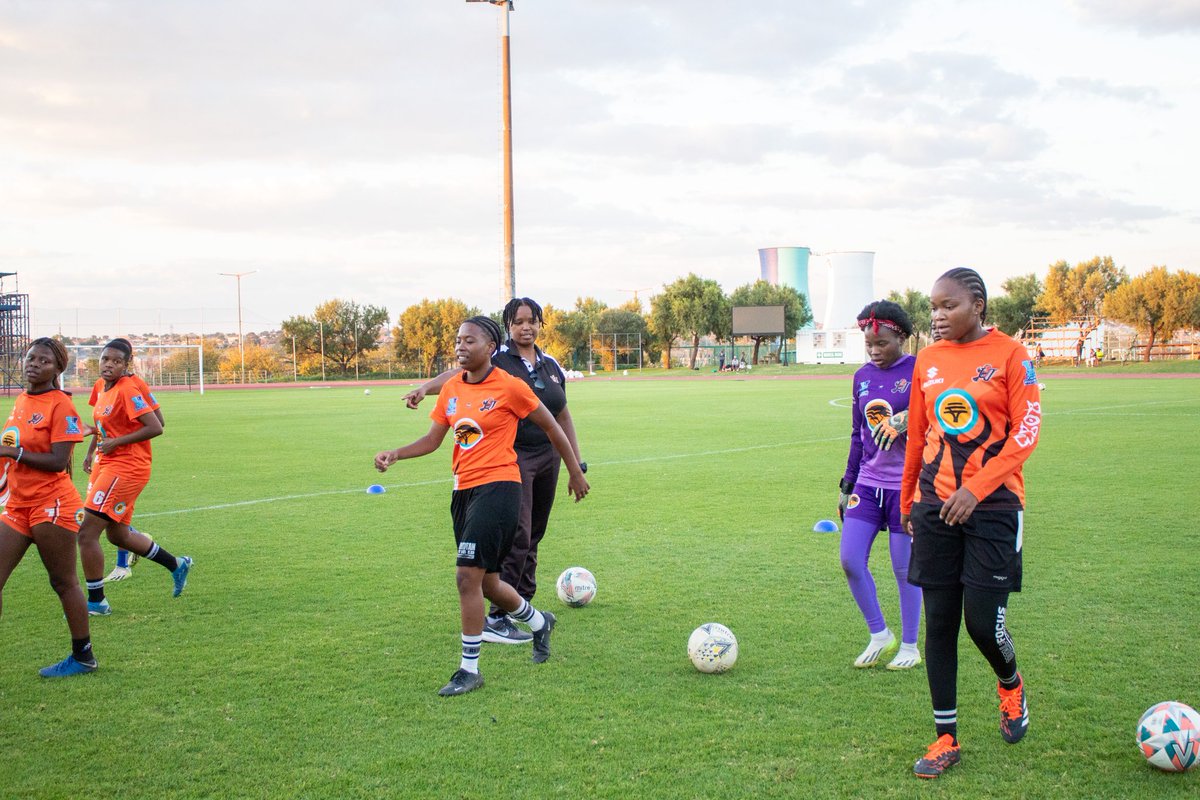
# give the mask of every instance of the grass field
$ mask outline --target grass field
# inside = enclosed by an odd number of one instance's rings
[[[402,387],[273,390],[162,395],[168,433],[155,443],[155,473],[134,520],[170,550],[196,558],[188,590],[172,600],[167,572],[148,562],[108,591],[115,613],[91,624],[101,670],[90,676],[50,683],[35,670],[67,655],[67,629],[33,551],[8,582],[0,626],[0,797],[613,798],[792,797],[1195,797],[1200,774],[1166,775],[1146,766],[1133,743],[1135,721],[1152,702],[1173,698],[1200,707],[1196,476],[1200,474],[1200,380],[1048,380],[1041,445],[1027,466],[1025,591],[1011,601],[1009,621],[1030,695],[1031,734],[1014,747],[998,735],[995,681],[964,633],[960,642],[959,717],[964,762],[935,783],[918,782],[909,770],[934,735],[924,674],[851,669],[867,634],[840,572],[837,535],[811,533],[814,521],[832,516],[848,444],[848,380],[747,381],[727,376],[709,381],[608,381],[573,385],[570,398],[594,491],[577,506],[562,493],[541,552],[541,604],[560,615],[550,662],[533,666],[527,649],[486,645],[480,662],[488,686],[461,699],[435,695],[458,662],[458,624],[449,515],[449,447],[378,476],[370,466],[376,450],[413,440],[429,426],[426,414],[401,408]],[[684,645],[694,626],[719,620],[739,635],[741,660],[725,675],[701,676],[688,663]],[[553,597],[553,578],[574,563],[594,571],[600,592],[590,607],[568,610]],[[872,562],[889,623],[899,620],[884,538]],[[388,487],[384,496],[364,493],[376,481]]]

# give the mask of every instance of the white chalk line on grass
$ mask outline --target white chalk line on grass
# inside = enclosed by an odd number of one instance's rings
[[[237,508],[277,502],[364,493],[363,488],[355,488],[270,497],[181,509],[141,513],[136,514],[139,519]],[[728,449],[660,455],[641,458],[604,462],[592,462],[592,466],[612,466],[681,459],[694,458],[750,452],[760,450],[839,441],[847,437],[839,436],[829,438],[782,442]],[[433,480],[384,485],[384,489],[398,489],[451,483],[449,478]]]

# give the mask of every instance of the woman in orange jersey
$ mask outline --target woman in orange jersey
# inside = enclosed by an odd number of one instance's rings
[[[465,321],[458,330],[454,352],[462,372],[445,382],[431,415],[432,425],[427,434],[406,446],[377,453],[374,466],[382,472],[399,460],[427,455],[439,447],[449,430],[454,429],[452,517],[457,547],[456,580],[460,602],[462,654],[459,668],[438,694],[445,696],[462,695],[484,685],[477,665],[484,625],[484,597],[533,630],[533,662],[541,663],[548,659],[550,636],[556,621],[554,614],[538,611],[498,575],[516,534],[522,495],[521,477],[514,445],[519,420],[529,418],[543,429],[566,464],[570,475],[568,491],[580,501],[590,488],[566,435],[546,406],[538,400],[526,382],[492,366],[491,356],[504,340],[499,324],[487,317],[477,316]]]
[[[35,544],[65,613],[72,640],[72,652],[65,660],[40,670],[42,677],[66,677],[94,671],[98,666],[91,645],[87,611],[77,575],[75,535],[80,528],[76,517],[82,505],[69,473],[73,446],[84,439],[80,420],[69,395],[59,388],[60,378],[68,363],[68,355],[61,343],[49,338],[38,338],[31,344],[24,361],[24,374],[29,387],[18,396],[0,439],[0,458],[5,458],[6,506],[0,521],[0,592],[31,544]]]
[[[960,267],[942,275],[930,293],[936,342],[918,353],[913,373],[908,439],[901,493],[902,523],[914,537],[909,581],[922,587],[926,611],[926,663],[937,738],[913,769],[920,778],[935,778],[961,759],[957,731],[957,638],[962,624],[997,676],[1000,701],[1000,732],[1006,742],[1017,743],[1029,728],[1026,692],[1006,623],[1009,593],[1021,590],[1024,489],[1022,466],[1035,447],[1041,423],[1040,395],[1034,365],[1023,346],[997,329],[985,327],[988,293],[977,272]]]
[[[100,356],[100,373],[103,385],[94,397],[94,435],[83,468],[92,474],[85,498],[85,515],[80,530],[79,545],[88,594],[88,612],[92,615],[111,614],[111,606],[104,594],[104,555],[98,539],[105,530],[110,542],[159,564],[172,573],[175,597],[181,595],[193,560],[186,556],[176,558],[147,536],[132,530],[128,524],[133,514],[135,502],[149,480],[152,456],[149,440],[162,433],[162,425],[137,383],[124,374],[132,357],[132,348],[126,340],[116,339],[106,345]]]

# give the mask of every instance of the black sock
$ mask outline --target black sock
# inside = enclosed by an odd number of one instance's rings
[[[1002,688],[1006,690],[1011,690],[1017,688],[1021,682],[1019,673],[1014,672],[1014,673],[1011,679],[1000,679],[999,682]]]
[[[177,559],[157,543],[153,543],[149,551],[145,557],[163,566],[173,573],[178,567],[178,563]]]
[[[72,653],[75,659],[81,663],[88,664],[95,664],[95,659],[89,636],[81,639],[72,639]]]
[[[98,603],[105,600],[104,585],[103,579],[96,581],[86,581],[88,601],[94,603]]]

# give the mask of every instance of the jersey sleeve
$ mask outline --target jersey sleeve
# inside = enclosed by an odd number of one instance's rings
[[[979,500],[986,498],[993,492],[1028,459],[1036,445],[1041,423],[1040,393],[1033,363],[1023,358],[1023,348],[1014,347],[1007,357],[1005,378],[1006,382],[1008,435],[999,453],[987,461],[978,472],[963,481],[963,485]]]
[[[919,376],[924,374],[922,355],[918,354],[915,361],[908,405],[909,418],[905,456],[901,485],[900,510],[902,514],[910,514],[915,496],[917,483],[922,466],[923,451],[929,424],[926,412],[926,405],[922,383]]]
[[[160,407],[148,384],[138,375],[129,375],[128,377],[134,382],[137,388],[153,410],[158,410]]]
[[[68,442],[76,443],[82,442],[84,438],[79,415],[70,399],[64,395],[54,406],[50,439],[51,443]]]
[[[132,420],[154,411],[145,395],[139,389],[134,381],[125,381],[122,386],[120,393],[127,417]]]
[[[97,381],[93,386],[91,390],[90,396],[88,401],[88,405],[94,407],[96,404],[100,391],[100,387],[104,381]]]
[[[447,406],[450,393],[448,389],[451,381],[447,381],[447,384],[443,386],[437,397],[436,403],[429,416],[433,422],[445,425],[449,427],[450,425],[449,415],[447,413]]]
[[[849,452],[846,469],[843,476],[844,481],[852,483],[856,481],[859,473],[864,447],[861,436],[861,431],[864,418],[857,399],[858,373],[856,373],[851,382],[852,388],[851,396],[852,404],[852,428]]]

